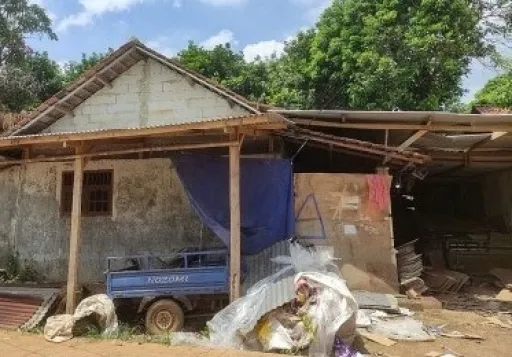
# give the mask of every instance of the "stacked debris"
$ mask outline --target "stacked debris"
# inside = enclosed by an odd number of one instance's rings
[[[432,266],[425,268],[422,276],[426,284],[431,291],[442,293],[454,293],[459,292],[462,287],[469,281],[469,276],[463,273],[462,273],[447,269],[442,250],[433,250],[428,253],[428,258]]]
[[[416,298],[427,291],[428,289],[424,281],[421,277],[424,270],[422,255],[416,253],[415,246],[418,240],[414,240],[401,246],[402,247],[397,248],[397,258],[398,272],[401,286],[408,296],[412,298]]]
[[[512,302],[512,270],[500,268],[494,268],[489,272],[499,280],[494,283],[502,289],[496,297],[496,301],[508,302]]]

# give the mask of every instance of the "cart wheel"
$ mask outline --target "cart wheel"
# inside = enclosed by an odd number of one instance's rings
[[[146,314],[145,324],[147,332],[152,335],[157,335],[172,332],[176,332],[182,329],[184,324],[184,313],[182,309],[175,301],[167,299],[156,301],[151,305]]]

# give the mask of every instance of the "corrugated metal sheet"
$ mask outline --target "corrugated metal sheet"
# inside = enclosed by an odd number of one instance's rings
[[[29,330],[37,326],[42,320],[48,312],[50,308],[56,301],[59,294],[59,289],[38,288],[8,287],[0,287],[0,328],[13,329],[20,329]]]
[[[334,120],[338,121],[342,119],[355,122],[381,122],[410,123],[414,123],[422,125],[426,122],[431,121],[437,123],[472,124],[479,122],[488,124],[493,123],[509,123],[512,119],[512,114],[462,114],[445,112],[419,111],[366,111],[344,110],[269,110],[273,112],[289,117],[319,120]]]
[[[17,140],[25,138],[32,138],[56,136],[67,136],[84,134],[104,133],[122,131],[135,131],[149,129],[153,129],[171,127],[189,126],[190,124],[198,125],[207,123],[226,122],[248,119],[249,120],[255,118],[272,117],[267,114],[243,114],[245,115],[222,117],[202,120],[201,122],[192,122],[168,124],[148,126],[141,127],[117,128],[101,129],[87,130],[72,132],[43,133],[26,135],[0,137],[0,141],[11,140]],[[280,118],[275,116],[272,118]],[[244,123],[240,124],[244,126]],[[249,125],[252,123],[246,123]]]
[[[287,240],[275,244],[269,248],[253,256],[246,256],[244,260],[247,270],[247,274],[242,288],[245,295],[251,287],[265,279],[276,274],[289,265],[277,264],[271,260],[278,257],[290,257],[290,244]],[[298,272],[293,268],[288,270],[283,274],[278,276],[274,281],[265,285],[265,290],[262,298],[262,303],[256,316],[261,317],[271,311],[291,301],[295,298],[294,283],[294,277]],[[252,330],[255,326],[249,324],[243,328],[247,332]]]

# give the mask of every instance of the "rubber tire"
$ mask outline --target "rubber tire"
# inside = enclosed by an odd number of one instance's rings
[[[159,335],[179,331],[183,328],[184,324],[184,313],[182,309],[179,304],[172,300],[168,299],[164,299],[157,301],[150,306],[146,313],[145,324],[147,332],[152,335]],[[155,315],[162,311],[166,311],[173,316],[173,321],[172,325],[169,329],[165,330],[160,329],[154,322]]]

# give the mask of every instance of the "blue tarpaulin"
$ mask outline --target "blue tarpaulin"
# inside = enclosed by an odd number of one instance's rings
[[[240,159],[240,182],[242,254],[255,254],[279,241],[286,239],[292,236],[294,232],[293,182],[292,165],[289,160],[277,159]],[[173,158],[179,177],[183,184],[194,209],[204,223],[228,246],[230,241],[229,159],[228,158],[189,154],[184,154]]]

